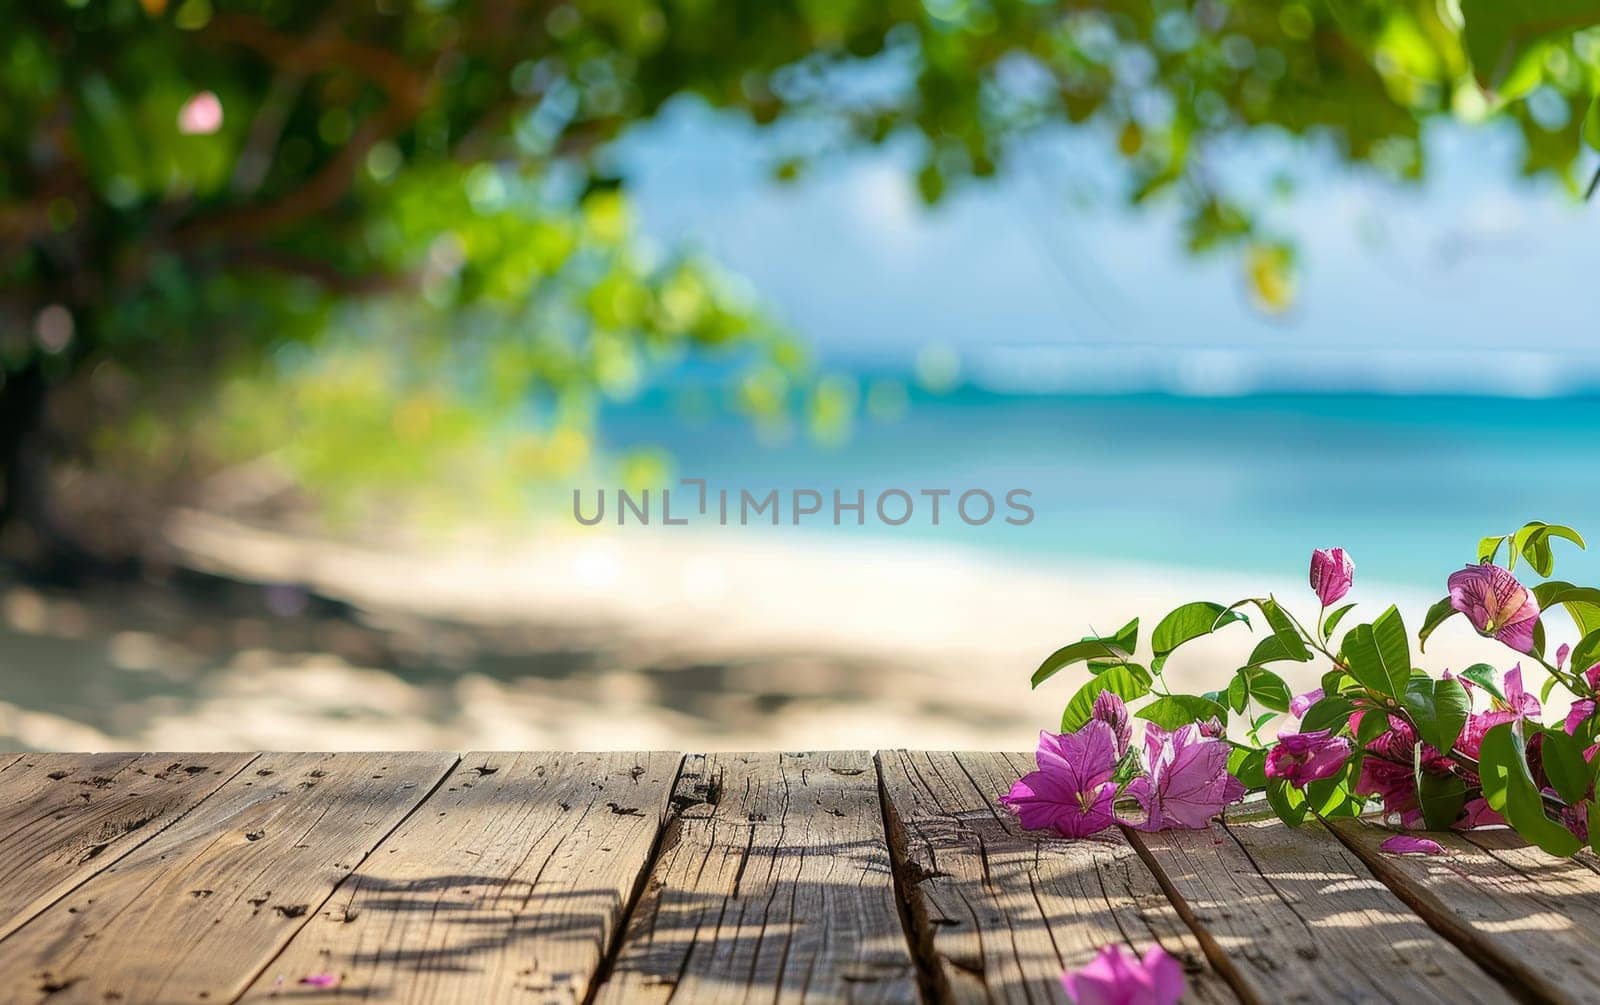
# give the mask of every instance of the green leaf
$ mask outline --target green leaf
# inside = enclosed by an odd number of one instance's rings
[[[1506,542],[1506,536],[1485,537],[1481,539],[1478,546],[1477,557],[1477,564],[1492,563],[1496,560],[1500,547]]]
[[[1176,694],[1158,697],[1138,711],[1136,715],[1168,730],[1174,730],[1186,724],[1201,722],[1214,717],[1226,723],[1228,711],[1220,704],[1201,696]]]
[[[1544,729],[1542,743],[1542,764],[1553,787],[1566,803],[1573,804],[1585,798],[1588,794],[1592,778],[1591,770],[1584,757],[1585,743],[1559,729]]]
[[[1460,9],[1463,20],[1462,38],[1479,84],[1489,91],[1506,92],[1508,82],[1522,74],[1518,72],[1540,42],[1600,22],[1600,5],[1586,0],[1461,0]]]
[[[1032,676],[1031,687],[1036,687],[1066,667],[1081,662],[1092,660],[1112,660],[1119,663],[1124,662],[1131,657],[1131,650],[1125,650],[1113,644],[1110,640],[1101,638],[1090,638],[1064,646],[1046,658]]]
[[[1356,742],[1358,747],[1365,748],[1389,729],[1389,716],[1380,711],[1369,709],[1362,717],[1356,731]]]
[[[1419,651],[1425,651],[1425,645],[1427,640],[1436,629],[1446,620],[1458,613],[1452,605],[1449,597],[1445,597],[1431,606],[1425,615],[1424,622],[1418,633]]]
[[[1286,640],[1276,635],[1271,635],[1261,639],[1253,649],[1247,661],[1249,665],[1258,666],[1274,662],[1290,661],[1305,662],[1311,658],[1306,646],[1295,644],[1286,644]]]
[[[1441,752],[1449,752],[1459,737],[1470,713],[1470,700],[1464,688],[1458,680],[1431,679],[1423,677],[1410,681],[1401,699],[1402,704],[1416,727],[1420,738]]]
[[[1464,779],[1454,774],[1444,775],[1428,773],[1422,776],[1419,788],[1419,801],[1426,828],[1430,830],[1448,830],[1459,817],[1467,796],[1467,787]]]
[[[1584,120],[1582,135],[1585,142],[1591,149],[1600,151],[1600,95],[1597,95],[1591,102]]]
[[[1283,822],[1292,827],[1298,827],[1304,820],[1308,807],[1304,793],[1290,785],[1283,779],[1267,779],[1265,786],[1265,792],[1268,803]]]
[[[1591,843],[1591,848],[1600,854],[1600,804],[1592,802],[1588,805],[1587,817],[1589,838]]]
[[[1128,654],[1134,653],[1137,649],[1139,618],[1135,617],[1109,637],[1086,636],[1083,641],[1104,641],[1112,647]],[[1100,673],[1122,661],[1102,660],[1090,660],[1088,666],[1092,673]]]
[[[1236,713],[1243,713],[1247,706],[1249,694],[1247,683],[1240,675],[1236,674],[1231,680],[1226,693],[1228,706]]]
[[[1323,630],[1324,637],[1331,637],[1346,614],[1357,605],[1352,602],[1341,607],[1330,613],[1324,623]]]
[[[1152,633],[1151,640],[1154,656],[1151,663],[1152,671],[1159,674],[1171,653],[1184,643],[1208,634],[1229,623],[1248,620],[1243,614],[1223,605],[1210,602],[1194,602],[1177,607],[1159,622]]]
[[[1110,691],[1126,701],[1132,701],[1149,694],[1151,679],[1147,670],[1135,664],[1125,664],[1111,669],[1087,682],[1077,691],[1064,710],[1061,722],[1062,732],[1072,732],[1082,727],[1091,717],[1093,703],[1102,691]]]
[[[1264,771],[1266,750],[1237,747],[1230,752],[1227,768],[1249,790],[1258,790],[1266,786],[1267,780]]]
[[[1312,660],[1312,654],[1293,623],[1273,598],[1253,600],[1261,610],[1273,633],[1257,644],[1248,661],[1252,665],[1258,666],[1265,663],[1288,660],[1306,662]]]
[[[1584,635],[1572,649],[1569,658],[1569,666],[1575,672],[1580,674],[1600,661],[1600,628]]]
[[[1519,835],[1549,853],[1565,857],[1574,854],[1581,846],[1576,837],[1545,814],[1541,796],[1528,768],[1521,738],[1515,731],[1512,723],[1503,723],[1492,728],[1485,734],[1480,751],[1480,775],[1484,797],[1492,808],[1503,815]]]
[[[1355,711],[1355,705],[1350,699],[1337,695],[1328,695],[1311,705],[1301,722],[1300,732],[1310,732],[1322,729],[1329,729],[1337,733],[1347,725],[1349,716]]]
[[[1562,525],[1552,525],[1539,521],[1531,521],[1515,533],[1513,540],[1513,546],[1541,576],[1548,576],[1553,570],[1553,554],[1550,543],[1551,537],[1559,537],[1574,543],[1581,549],[1586,547],[1582,536],[1572,528]]]
[[[1564,606],[1582,635],[1600,629],[1600,589],[1578,586],[1567,582],[1551,580],[1534,586],[1532,591],[1542,610],[1549,610],[1557,606]]]
[[[1375,692],[1397,698],[1403,694],[1410,676],[1411,666],[1408,641],[1402,620],[1396,608],[1391,606],[1371,624],[1358,625],[1347,634],[1342,648],[1351,673],[1362,685]]]
[[[1257,666],[1247,666],[1239,669],[1232,680],[1262,707],[1278,712],[1287,712],[1292,695],[1288,686],[1278,674]],[[1232,697],[1234,685],[1230,683],[1230,698]]]
[[[1498,673],[1494,667],[1485,663],[1477,663],[1462,671],[1459,676],[1468,680],[1481,687],[1491,695],[1503,702],[1505,698],[1498,681]]]

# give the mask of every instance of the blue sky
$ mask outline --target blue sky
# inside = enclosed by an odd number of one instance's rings
[[[1600,356],[1592,333],[1600,299],[1593,277],[1595,212],[1555,187],[1519,179],[1515,137],[1490,129],[1452,128],[1429,136],[1430,178],[1425,186],[1403,186],[1347,171],[1312,146],[1268,139],[1218,157],[1219,170],[1248,185],[1286,167],[1298,177],[1298,193],[1274,211],[1274,222],[1298,241],[1301,267],[1298,303],[1288,317],[1266,318],[1249,304],[1236,258],[1194,259],[1183,252],[1171,207],[1136,213],[1122,208],[1112,166],[1089,137],[1058,134],[1028,142],[998,179],[966,185],[930,211],[913,191],[914,150],[904,144],[829,156],[791,185],[771,180],[780,140],[743,120],[683,99],[624,139],[616,152],[648,236],[701,249],[744,278],[774,310],[834,364],[901,370],[928,344],[952,347],[962,358],[965,376],[984,386],[1011,391],[1157,391],[1222,396],[1264,389],[1400,392],[1453,391],[1540,397],[1600,387]],[[1098,193],[1091,207],[1079,205],[1084,190]]]

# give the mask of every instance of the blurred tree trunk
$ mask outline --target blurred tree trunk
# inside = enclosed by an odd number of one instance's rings
[[[53,579],[79,579],[89,571],[90,555],[61,528],[52,500],[49,446],[45,417],[51,382],[37,358],[21,369],[6,373],[0,388],[0,558],[15,562],[32,575]]]

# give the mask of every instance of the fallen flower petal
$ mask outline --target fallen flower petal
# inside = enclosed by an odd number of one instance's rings
[[[1380,844],[1380,851],[1392,854],[1414,854],[1441,855],[1445,853],[1442,845],[1431,839],[1402,834],[1395,834]]]
[[[1180,1000],[1187,987],[1181,964],[1160,945],[1152,945],[1140,960],[1119,943],[1102,949],[1091,962],[1076,970],[1068,970],[1062,974],[1061,983],[1070,1000],[1078,1005],[1173,1005]]]
[[[339,975],[332,973],[318,973],[305,976],[299,980],[299,984],[313,987],[330,988],[338,985],[340,980]]]

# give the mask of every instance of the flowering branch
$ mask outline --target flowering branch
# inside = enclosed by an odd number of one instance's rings
[[[1335,646],[1335,630],[1355,604],[1336,607],[1354,585],[1354,563],[1342,549],[1316,550],[1308,580],[1320,603],[1313,631],[1272,596],[1223,605],[1206,602],[1187,603],[1166,615],[1151,632],[1149,670],[1137,660],[1139,619],[1110,636],[1091,636],[1053,653],[1034,674],[1035,687],[1069,666],[1085,663],[1090,675],[1065,708],[1060,734],[1043,733],[1037,769],[1001,800],[1019,812],[1025,826],[1046,826],[1077,837],[1116,822],[1148,829],[1199,827],[1248,790],[1260,790],[1281,819],[1296,825],[1307,816],[1357,816],[1375,807],[1407,828],[1448,829],[1506,823],[1544,850],[1569,856],[1590,840],[1591,818],[1600,832],[1595,780],[1600,770],[1596,691],[1600,683],[1600,590],[1549,579],[1529,589],[1512,574],[1519,556],[1542,578],[1553,573],[1552,539],[1585,544],[1571,527],[1533,522],[1510,534],[1482,540],[1476,562],[1448,576],[1448,595],[1430,609],[1417,636],[1419,649],[1444,621],[1462,614],[1479,634],[1503,644],[1546,671],[1550,679],[1541,698],[1525,690],[1520,662],[1502,675],[1485,664],[1435,676],[1413,665],[1408,633],[1395,607],[1346,631]],[[1267,631],[1225,687],[1197,695],[1175,694],[1164,683],[1161,670],[1182,644],[1247,619],[1240,607],[1258,610]],[[1583,637],[1546,658],[1543,611],[1564,605]],[[1295,697],[1271,664],[1327,662],[1321,687]],[[1541,724],[1542,700],[1558,682],[1578,699],[1559,726]],[[1131,745],[1130,705],[1146,723],[1143,755]],[[1137,804],[1144,813],[1132,821],[1117,815]],[[1263,745],[1259,733],[1275,723],[1275,738]],[[1503,546],[1509,546],[1506,566],[1494,564]],[[1227,736],[1233,722],[1248,743]],[[1482,691],[1487,709],[1473,708]]]

